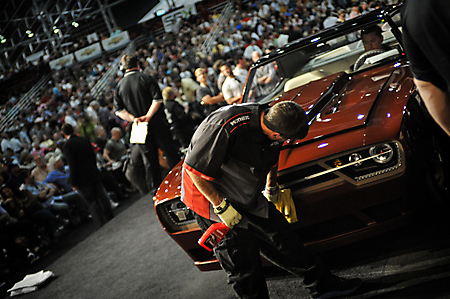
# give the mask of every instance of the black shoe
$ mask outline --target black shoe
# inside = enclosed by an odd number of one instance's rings
[[[338,297],[345,296],[357,290],[360,286],[362,282],[360,278],[348,279],[342,278],[332,275],[331,275],[318,282],[316,289],[317,291],[312,294],[311,297],[313,299],[321,299],[334,298]]]

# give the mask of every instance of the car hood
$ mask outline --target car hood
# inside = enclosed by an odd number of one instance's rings
[[[294,141],[296,143],[303,143],[313,139],[322,138],[326,136],[337,134],[358,128],[367,126],[370,121],[376,107],[383,97],[388,96],[392,88],[397,89],[408,74],[394,67],[385,67],[375,71],[362,73],[351,76],[344,72],[338,73],[309,83],[284,93],[277,101],[291,100],[296,102],[302,106],[307,112],[310,122],[310,129],[308,135],[305,139]]]
[[[371,78],[354,77],[342,72],[310,83],[296,89],[288,92],[284,98],[288,97],[292,100],[300,104],[307,112],[311,122],[308,136],[304,141],[356,128],[367,124],[370,112],[377,98],[390,74],[386,74],[383,78],[379,79],[375,82],[367,82]]]
[[[413,87],[412,76],[406,63],[396,63],[371,70],[351,75],[341,72],[304,85],[283,94],[277,101],[290,100],[297,102],[307,111],[310,122],[310,128],[307,138],[300,140],[290,140],[285,143],[285,148],[288,152],[283,153],[280,163],[283,168],[314,160],[335,153],[386,140],[397,139],[401,124],[404,110]],[[292,156],[293,151],[302,146],[302,154]]]

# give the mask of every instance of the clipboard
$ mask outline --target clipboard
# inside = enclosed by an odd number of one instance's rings
[[[148,131],[148,122],[140,122],[138,123],[134,122],[132,126],[130,137],[130,143],[135,144],[145,144]]]

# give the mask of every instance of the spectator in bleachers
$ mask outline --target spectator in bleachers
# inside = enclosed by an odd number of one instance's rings
[[[16,188],[20,188],[20,187],[23,183],[23,181],[19,178],[20,166],[18,163],[14,162],[10,162],[8,165],[7,170],[8,168],[8,173],[9,177],[7,183],[8,183]]]
[[[99,118],[98,111],[100,108],[98,101],[94,100],[90,102],[88,106],[85,110],[86,115],[88,116],[94,125],[98,125],[99,123]]]
[[[63,158],[61,154],[52,154],[49,159],[48,163],[48,167],[50,170],[48,176],[44,179],[43,183],[49,183],[53,184],[64,194],[71,192],[73,188],[69,182],[69,174],[65,172]]]
[[[63,195],[54,185],[35,180],[34,176],[27,170],[21,170],[19,176],[24,182],[24,189],[29,191],[36,199],[47,207],[56,215],[60,215],[71,221],[72,224],[76,225],[89,219],[89,213],[81,195],[77,191],[72,191]]]
[[[45,229],[50,241],[56,241],[56,237],[60,234],[60,230],[65,228],[61,226],[67,223],[58,219],[48,208],[44,208],[31,193],[26,190],[22,191],[9,184],[5,184],[0,189],[2,196],[5,200],[2,206],[8,213],[10,216],[20,220],[28,220],[36,225]]]
[[[236,64],[234,69],[233,70],[233,74],[236,76],[243,76],[247,77],[248,73],[248,65],[250,64],[248,60],[246,58],[242,57],[243,58],[238,59],[238,61]]]
[[[97,130],[95,125],[92,121],[90,117],[85,113],[81,113],[79,117],[78,131],[80,135],[80,136],[88,138],[89,142],[94,142],[97,137],[96,130]]]
[[[246,47],[243,55],[245,59],[250,60],[252,59],[252,54],[255,50],[256,51],[261,54],[263,53],[261,49],[256,43],[257,40],[256,39],[252,39],[250,44]]]
[[[74,127],[78,126],[77,125],[77,122],[75,118],[74,117],[73,111],[71,107],[69,107],[65,112],[64,123],[66,123],[70,124]]]
[[[171,132],[175,140],[179,142],[182,148],[187,148],[190,142],[190,140],[194,132],[194,124],[193,120],[190,115],[185,112],[185,110],[176,100],[175,94],[172,87],[166,87],[162,92],[164,107],[166,118],[171,128]]]
[[[223,96],[226,102],[230,105],[236,103],[240,100],[242,93],[243,88],[245,83],[246,77],[242,76],[235,76],[233,73],[229,64],[223,61],[219,68],[221,72],[226,78],[222,86],[222,90]]]
[[[98,153],[103,156],[105,146],[108,141],[107,138],[107,134],[105,128],[102,126],[98,126],[97,129],[97,137],[94,141],[94,143],[99,149]]]
[[[41,153],[37,153],[33,155],[33,160],[36,165],[36,166],[32,171],[31,173],[34,178],[39,181],[44,182],[44,181],[47,177],[50,171],[49,168],[45,162],[43,157]]]
[[[207,79],[207,74],[205,68],[199,68],[195,70],[195,74],[196,78],[200,85],[196,92],[196,97],[197,101],[203,105],[204,109],[203,113],[206,117],[213,111],[217,109],[226,104],[222,92],[220,92],[216,85],[210,84]]]
[[[279,80],[275,66],[271,63],[257,69],[256,73],[254,78],[256,87],[254,91],[256,100],[261,97],[266,95],[273,91]],[[252,62],[256,62],[260,59],[261,55],[256,51],[252,55]]]
[[[111,131],[111,139],[109,139],[106,143],[103,153],[103,158],[107,160],[106,161],[111,163],[120,161],[122,157],[126,156],[127,154],[127,148],[121,138],[122,136],[122,131],[119,127],[114,127]]]

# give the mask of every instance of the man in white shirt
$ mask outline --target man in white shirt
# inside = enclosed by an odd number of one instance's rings
[[[231,68],[229,64],[224,62],[219,67],[220,71],[226,78],[222,86],[222,93],[225,100],[228,104],[234,104],[238,102],[241,98],[243,88],[245,83],[246,77],[241,75],[235,76],[233,73]]]
[[[251,42],[251,44],[246,47],[243,55],[246,59],[251,60],[252,58],[252,54],[255,50],[256,51],[262,55],[263,53],[260,47],[256,44],[256,40],[254,38]]]
[[[326,13],[326,18],[323,22],[323,26],[324,28],[328,28],[333,26],[340,20],[337,17],[333,16],[331,11],[329,10],[327,10]]]

